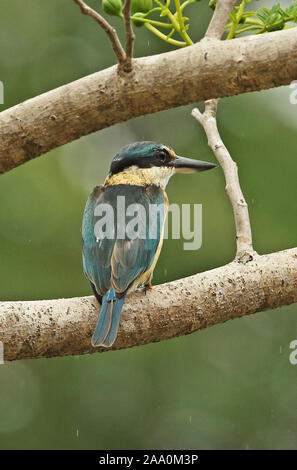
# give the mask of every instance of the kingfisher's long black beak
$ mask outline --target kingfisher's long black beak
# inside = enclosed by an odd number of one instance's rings
[[[197,160],[183,157],[179,156],[177,156],[172,162],[173,167],[175,168],[177,173],[191,173],[205,171],[217,167],[217,165],[207,162]]]

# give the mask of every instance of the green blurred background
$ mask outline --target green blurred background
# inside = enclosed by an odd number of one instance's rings
[[[289,363],[289,343],[297,337],[297,305],[229,322],[185,337],[123,351],[79,357],[19,361],[0,365],[0,449],[111,449],[148,448],[268,449],[297,448],[297,367]],[[2,176],[0,187],[0,300],[43,299],[89,295],[90,289],[82,273],[81,256],[81,218],[86,198],[93,187],[104,180],[112,157],[122,145],[139,140],[154,140],[169,144],[180,154],[214,162],[202,130],[190,115],[191,105],[136,119],[99,132],[57,149]],[[222,136],[238,164],[243,191],[248,201],[256,250],[261,254],[296,246],[296,148],[297,106],[289,103],[290,87],[222,99],[219,110],[219,122]],[[82,15],[71,0],[2,0],[0,20],[0,76],[5,88],[5,104],[0,106],[1,110],[113,64],[112,50],[104,34],[92,20]],[[154,283],[165,282],[219,266],[230,261],[235,253],[234,228],[231,208],[225,193],[223,175],[221,169],[198,176],[175,176],[167,187],[170,203],[203,203],[203,245],[197,252],[183,251],[182,240],[166,240],[155,272]],[[143,56],[171,49],[143,28],[137,28],[135,56]],[[188,7],[188,13],[194,17],[190,31],[195,42],[200,39],[211,15],[207,0]],[[112,23],[122,30],[121,20],[114,19]],[[100,8],[99,0],[90,1],[91,6]]]

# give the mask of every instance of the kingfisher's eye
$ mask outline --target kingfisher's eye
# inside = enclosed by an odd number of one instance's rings
[[[168,156],[168,154],[165,150],[161,152],[160,153],[159,157],[162,162],[164,162],[168,161],[169,154]]]

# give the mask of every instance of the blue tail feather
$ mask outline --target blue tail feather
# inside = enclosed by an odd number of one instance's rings
[[[108,334],[104,340],[104,346],[108,347],[112,346],[116,338],[118,330],[122,308],[125,300],[125,296],[120,299],[116,299],[113,304],[112,315],[112,320],[110,328]]]
[[[120,299],[117,299],[114,289],[110,289],[102,298],[102,303],[97,324],[92,338],[92,346],[100,346],[111,347],[116,338],[117,334],[120,320],[120,316],[123,305],[125,300],[125,296]]]

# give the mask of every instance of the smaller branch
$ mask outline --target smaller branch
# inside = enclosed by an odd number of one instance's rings
[[[124,67],[125,72],[129,72],[132,70],[133,48],[135,37],[135,35],[132,28],[132,25],[130,17],[130,10],[131,0],[126,0],[125,2],[122,10],[124,18],[126,34],[126,58],[125,62]]]
[[[243,262],[251,261],[255,253],[253,249],[251,228],[249,218],[248,207],[241,190],[238,175],[238,169],[236,164],[232,159],[220,136],[217,126],[216,113],[218,100],[213,99],[205,102],[205,110],[203,114],[196,108],[192,110],[192,116],[203,126],[208,140],[208,144],[211,148],[222,168],[224,172],[226,183],[226,191],[232,204],[234,215],[236,229],[237,251],[236,257]]]
[[[89,16],[95,20],[106,33],[111,43],[113,49],[118,61],[119,65],[125,64],[126,58],[126,54],[119,39],[115,29],[97,12],[88,6],[86,4],[83,0],[73,0],[80,8],[82,14]]]
[[[221,35],[222,36],[225,30],[226,23],[228,22],[232,9],[236,2],[236,0],[217,0],[215,10],[206,32],[204,37],[207,38],[221,39]]]

